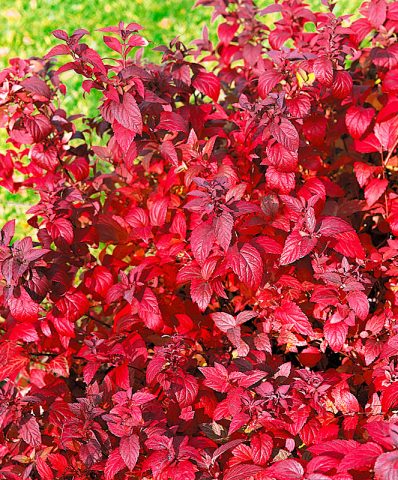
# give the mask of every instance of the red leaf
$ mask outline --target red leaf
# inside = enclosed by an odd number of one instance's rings
[[[375,461],[377,457],[383,453],[383,449],[377,444],[372,442],[367,443],[359,446],[356,449],[349,452],[345,455],[338,468],[338,472],[342,472],[350,470],[360,470],[366,467],[373,467]]]
[[[384,179],[374,178],[366,185],[364,195],[365,193],[365,198],[369,207],[373,206],[385,192],[388,185],[388,180]]]
[[[298,461],[291,459],[288,459],[277,462],[267,469],[267,473],[269,473],[278,480],[301,480],[304,474],[304,470],[302,466]]]
[[[348,131],[353,138],[358,139],[366,132],[375,116],[375,112],[373,108],[366,108],[359,106],[351,106],[347,111],[345,119],[346,124]]]
[[[25,353],[24,349],[19,345],[16,342],[5,340],[0,341],[0,381],[4,381],[8,377],[12,380],[14,380],[18,374],[22,373],[29,362],[29,360]]]
[[[232,237],[232,232],[234,224],[234,220],[231,214],[227,212],[222,212],[222,214],[216,217],[213,222],[214,228],[214,232],[218,243],[224,251],[227,251],[230,245]]]
[[[140,445],[138,436],[134,434],[121,438],[120,442],[119,453],[120,451],[120,456],[123,460],[129,470],[132,471],[137,463],[138,458],[140,449]]]
[[[33,301],[29,295],[24,288],[20,288],[20,292],[18,297],[11,297],[8,302],[8,306],[10,310],[11,315],[17,320],[23,322],[34,322],[37,320],[39,309],[39,305]]]
[[[343,255],[350,257],[362,259],[365,258],[365,252],[362,246],[358,236],[354,230],[336,234],[335,234],[332,242],[331,243],[331,247],[335,250]]]
[[[224,366],[216,362],[215,362],[213,367],[203,367],[199,369],[205,377],[204,384],[208,387],[219,392],[223,393],[227,392],[230,386],[229,381],[228,373]]]
[[[232,467],[226,471],[223,480],[248,480],[259,472],[263,471],[262,467],[255,465],[244,464],[238,465]]]
[[[214,243],[215,239],[215,234],[212,225],[208,223],[201,223],[193,230],[191,236],[190,241],[193,255],[199,263],[203,263],[208,257],[210,253]]]
[[[267,186],[271,189],[277,190],[281,193],[288,193],[295,188],[295,172],[289,172],[287,173],[279,171],[273,166],[268,166],[266,174],[266,180]]]
[[[333,351],[337,352],[342,348],[345,342],[348,331],[348,327],[343,321],[336,323],[332,323],[329,319],[325,324],[323,329],[325,338],[328,342]]]
[[[271,455],[273,447],[272,437],[264,433],[258,433],[252,437],[251,441],[252,455],[254,463],[258,465],[265,466]]]
[[[318,232],[322,235],[329,237],[333,237],[337,234],[348,232],[353,232],[354,230],[350,224],[344,220],[338,217],[323,217],[320,228],[319,228]]]
[[[330,59],[325,56],[321,56],[323,57],[317,58],[314,62],[313,67],[313,71],[317,80],[322,84],[328,87],[332,85],[333,81],[333,65]]]
[[[262,259],[258,251],[251,244],[245,243],[239,251],[236,247],[228,252],[228,263],[241,282],[242,282],[253,288],[257,288],[261,282],[263,269]]]
[[[219,78],[214,75],[213,73],[200,71],[192,81],[192,85],[198,90],[209,97],[215,102],[217,102],[219,97],[220,91],[220,82]]]
[[[33,416],[29,416],[21,422],[19,432],[22,439],[31,446],[36,447],[41,446],[41,435],[39,425],[35,417]]]
[[[125,463],[120,453],[119,448],[116,448],[109,456],[106,463],[104,472],[105,476],[105,480],[113,480],[118,472],[125,468]]]
[[[258,83],[258,92],[261,98],[265,98],[279,82],[283,79],[283,75],[275,70],[271,69],[266,71],[259,76]]]
[[[195,377],[189,374],[179,377],[175,377],[172,384],[178,404],[182,407],[186,407],[193,404],[198,393],[198,383]]]
[[[398,404],[398,383],[395,382],[387,386],[383,392],[382,391],[381,400],[382,410],[387,413],[391,408],[397,406]]]
[[[365,320],[369,313],[369,302],[366,294],[360,291],[353,291],[348,293],[347,297],[348,303],[351,309],[355,312],[356,316],[362,320]]]
[[[334,76],[334,80],[332,86],[332,93],[335,98],[342,99],[346,98],[347,96],[351,94],[353,86],[353,81],[350,73],[345,71],[336,71]]]
[[[398,452],[396,449],[395,451],[384,453],[380,455],[377,459],[375,463],[374,469],[375,475],[375,480],[398,480]]]
[[[291,301],[284,301],[282,305],[275,310],[275,318],[283,324],[295,331],[304,335],[313,335],[313,330],[311,324],[306,316],[297,304]]]
[[[276,140],[290,151],[296,151],[299,146],[299,136],[297,131],[293,124],[288,120],[286,118],[282,118],[279,124],[272,122],[270,128],[271,133]]]
[[[304,257],[310,253],[315,247],[318,241],[316,237],[313,237],[303,232],[295,230],[287,237],[280,259],[280,265],[287,265],[294,262],[299,259]]]
[[[121,54],[122,52],[122,48],[123,48],[120,42],[117,38],[109,36],[104,36],[103,39],[104,43],[111,49]]]
[[[382,25],[383,25],[386,19],[387,11],[387,4],[385,0],[373,0],[368,3],[368,18],[370,23],[377,29]]]
[[[236,319],[231,315],[227,313],[223,312],[218,312],[211,314],[211,317],[219,329],[224,332],[227,332],[228,330],[237,326]]]

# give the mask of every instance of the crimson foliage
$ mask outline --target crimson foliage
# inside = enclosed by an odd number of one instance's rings
[[[14,223],[4,225],[0,239],[2,337],[0,341],[0,454],[2,479],[96,479],[212,480],[365,479],[394,480],[398,479],[398,286],[398,197],[397,190],[398,96],[398,3],[376,0],[361,6],[361,19],[336,18],[331,3],[323,13],[311,12],[301,0],[286,0],[259,11],[251,0],[201,0],[197,3],[214,7],[214,17],[221,17],[216,46],[209,40],[207,28],[190,49],[175,38],[168,47],[156,48],[164,55],[161,65],[143,64],[140,53],[146,44],[136,23],[100,29],[113,58],[103,58],[82,40],[88,31],[53,32],[60,43],[42,60],[13,59],[0,76],[1,121],[12,147],[1,157],[1,184],[13,192],[24,186],[38,191],[41,200],[27,212],[38,237],[13,241]],[[65,89],[60,74],[69,70],[83,77],[83,91],[98,90],[101,101],[97,119],[69,116],[60,106]],[[56,70],[53,56],[69,55],[71,59]],[[270,28],[267,16],[280,16]]]

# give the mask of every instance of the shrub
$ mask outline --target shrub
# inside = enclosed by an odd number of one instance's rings
[[[288,0],[259,10],[251,0],[198,0],[198,4],[212,6],[220,20],[217,45],[210,42],[207,31],[188,49],[179,39],[157,49],[164,55],[161,65],[142,64],[140,53],[146,43],[136,23],[101,29],[111,57],[103,58],[84,42],[85,30],[53,32],[60,43],[42,59],[13,59],[0,76],[1,122],[9,137],[10,148],[1,158],[1,185],[12,191],[27,187],[40,193],[40,201],[29,209],[29,222],[38,237],[13,240],[14,223],[3,226],[0,239],[2,337],[0,341],[0,456],[0,479],[130,479],[179,480],[397,479],[398,456],[398,334],[397,330],[398,216],[397,172],[398,108],[398,2],[372,1],[361,6],[359,19],[335,18],[331,2],[321,13],[312,11],[300,0]],[[67,114],[61,107],[65,89],[61,74],[72,70],[83,79],[83,92],[97,91],[101,100],[96,119]],[[53,57],[69,55],[69,61],[56,68]]]

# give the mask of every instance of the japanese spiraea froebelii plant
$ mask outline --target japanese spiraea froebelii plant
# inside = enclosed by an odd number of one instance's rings
[[[0,238],[0,433],[0,479],[287,480],[397,480],[398,474],[398,182],[398,2],[372,1],[361,6],[359,19],[335,18],[332,4],[325,4],[322,12],[313,12],[300,0],[286,0],[259,10],[251,0],[200,0],[196,3],[212,7],[218,23],[216,43],[206,28],[190,49],[178,39],[156,49],[163,55],[160,64],[146,64],[141,53],[148,46],[137,23],[101,28],[109,53],[103,58],[86,43],[87,30],[53,32],[59,43],[42,59],[13,59],[0,76],[0,122],[8,137],[8,150],[0,157],[0,184],[12,192],[32,188],[41,198],[26,212],[34,237],[14,239],[14,221],[4,224]],[[98,116],[89,119],[63,109],[66,71],[82,79],[82,90],[98,97]]]

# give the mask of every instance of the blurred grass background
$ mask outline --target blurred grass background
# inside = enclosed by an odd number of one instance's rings
[[[94,31],[103,26],[115,25],[121,20],[126,23],[137,22],[145,27],[143,34],[150,43],[145,52],[145,57],[150,60],[157,61],[161,58],[159,53],[152,52],[151,48],[161,44],[166,44],[177,35],[187,44],[201,36],[203,26],[207,25],[211,31],[216,32],[216,26],[212,27],[210,22],[212,9],[203,7],[193,8],[194,0],[0,0],[0,68],[7,66],[9,59],[15,57],[27,58],[31,56],[42,56],[59,41],[50,34],[53,29],[64,29],[69,33],[78,28],[86,28],[92,35],[85,40],[102,54],[110,52],[102,42],[102,33]],[[28,191],[12,194],[0,186],[0,227],[11,218],[17,218],[17,231],[16,236],[20,238],[32,233],[26,221],[25,211],[35,202],[35,195]],[[82,98],[79,80],[72,78],[65,81],[69,88],[63,107],[70,113],[86,113],[95,114],[98,100],[89,96]],[[337,0],[335,12],[339,14],[356,14],[361,0]],[[0,134],[0,153],[6,149],[4,134]],[[262,7],[274,2],[271,0],[258,0],[257,4]],[[310,5],[322,8],[320,0],[309,0]]]

